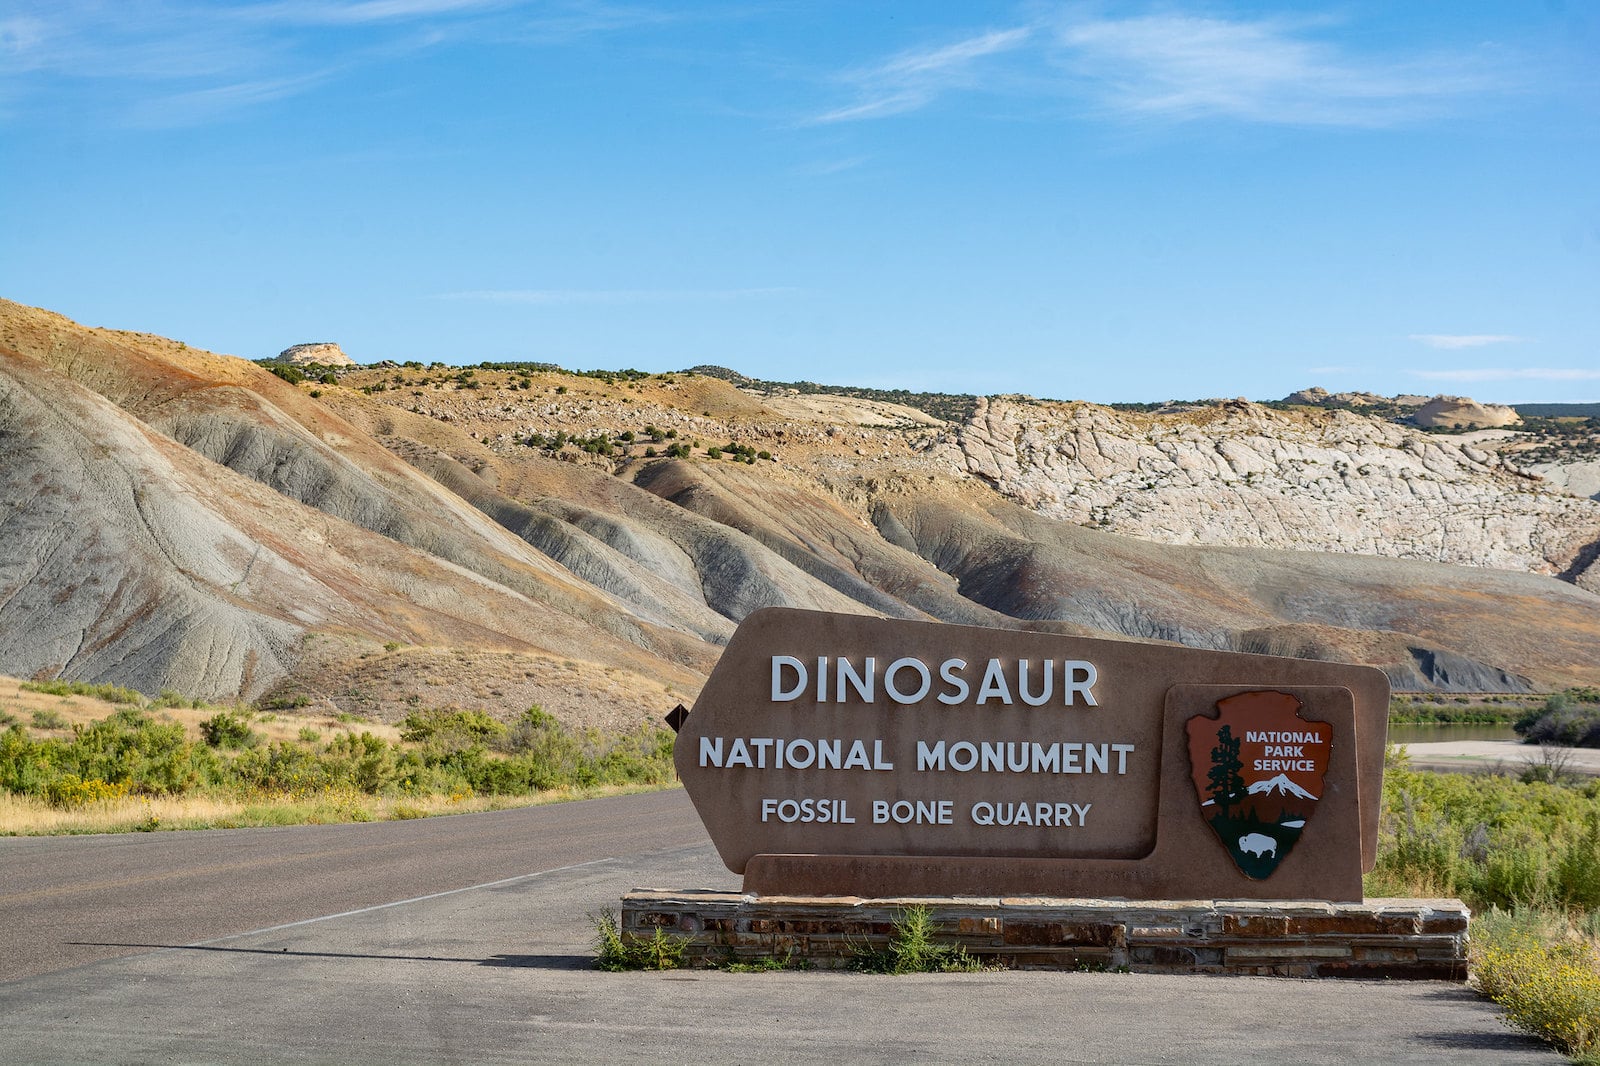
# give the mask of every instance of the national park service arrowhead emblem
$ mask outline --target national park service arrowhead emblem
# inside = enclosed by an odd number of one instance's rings
[[[1307,721],[1300,716],[1301,700],[1281,691],[1248,691],[1217,700],[1218,716],[1199,714],[1186,721],[1191,771],[1203,817],[1244,875],[1258,881],[1270,877],[1299,839],[1322,797],[1332,746],[1332,728],[1328,722]]]

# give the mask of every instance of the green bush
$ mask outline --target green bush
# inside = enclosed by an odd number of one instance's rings
[[[379,794],[395,783],[398,776],[398,753],[395,747],[386,741],[367,732],[359,734],[346,733],[331,740],[326,747],[322,761],[334,784],[347,784],[364,793]]]
[[[1570,689],[1550,696],[1541,707],[1526,713],[1515,722],[1514,729],[1526,742],[1585,747],[1600,747],[1600,693],[1592,689]]]
[[[67,721],[59,711],[52,709],[42,709],[34,711],[31,717],[31,723],[34,729],[55,731],[67,728]]]
[[[439,746],[450,750],[498,741],[507,734],[507,726],[482,711],[447,708],[430,708],[409,713],[401,722],[401,738],[406,741]]]
[[[200,722],[199,729],[206,743],[212,747],[234,749],[253,747],[260,742],[261,736],[250,727],[245,717],[233,711],[223,711]]]

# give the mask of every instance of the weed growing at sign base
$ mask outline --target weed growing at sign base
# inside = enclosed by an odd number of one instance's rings
[[[939,943],[935,938],[935,926],[931,909],[921,904],[903,909],[894,921],[889,942],[882,948],[862,947],[856,951],[854,968],[863,972],[889,974],[975,972],[984,969],[983,961],[969,954],[962,945]]]
[[[608,911],[599,915],[589,915],[595,929],[596,965],[598,969],[614,972],[637,970],[668,970],[683,967],[688,938],[668,934],[658,927],[649,940],[631,940],[623,938],[617,917]]]

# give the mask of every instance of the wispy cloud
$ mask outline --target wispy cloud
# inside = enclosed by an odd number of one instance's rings
[[[1515,380],[1566,381],[1600,380],[1600,369],[1580,368],[1464,368],[1440,370],[1409,370],[1413,377],[1429,380],[1472,382]]]
[[[983,59],[1020,48],[1034,32],[1029,26],[990,31],[934,48],[902,52],[882,62],[846,73],[841,79],[855,87],[857,99],[851,103],[817,114],[809,119],[808,124],[827,124],[885,117],[920,109],[950,90],[973,87],[979,83],[979,64]]]
[[[297,95],[329,80],[337,71],[332,68],[291,77],[254,80],[171,94],[133,103],[129,108],[128,120],[131,126],[147,128],[176,128],[204,123],[236,110]]]
[[[414,19],[505,7],[514,0],[357,0],[353,2],[339,2],[335,0],[279,0],[279,2],[256,4],[233,10],[236,17],[258,21],[318,25],[349,25]]]
[[[805,290],[790,286],[720,289],[625,289],[591,290],[476,290],[435,294],[434,299],[444,300],[537,305],[670,303],[679,302],[710,302],[799,295]]]
[[[261,104],[308,92],[339,74],[453,41],[484,39],[558,45],[580,37],[662,22],[668,17],[644,8],[584,0],[531,3],[525,0],[277,0],[251,3],[180,0],[12,0],[10,9],[0,14],[0,98],[70,99],[63,89],[93,93],[104,111],[136,126],[175,126],[214,120]]]
[[[1270,124],[1358,126],[1394,125],[1433,113],[1459,97],[1501,86],[1501,80],[1482,56],[1450,53],[1398,56],[1356,55],[1314,35],[1325,23],[1279,19],[1256,20],[1163,14],[1123,19],[1066,20],[1058,30],[1059,63],[1099,105],[1121,113],[1179,120],[1219,118]]]
[[[1507,64],[1487,51],[1441,51],[1401,54],[1354,50],[1330,38],[1331,19],[1245,18],[1162,13],[1120,18],[1084,16],[1082,6],[1056,6],[1029,23],[984,32],[938,48],[904,52],[839,76],[855,90],[855,100],[810,117],[811,125],[879,118],[915,111],[954,91],[998,91],[1056,101],[1071,100],[1100,115],[1176,122],[1217,119],[1263,124],[1377,127],[1400,124],[1446,111],[1462,98],[1508,87]]]
[[[1522,342],[1524,338],[1512,335],[1494,335],[1480,334],[1468,335],[1446,334],[1411,334],[1409,339],[1437,349],[1451,350],[1480,347],[1497,344]]]

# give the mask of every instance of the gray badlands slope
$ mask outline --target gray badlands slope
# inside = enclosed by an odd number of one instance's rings
[[[416,703],[458,702],[513,714],[535,699],[566,719],[612,725],[653,715],[692,694],[739,618],[762,605],[783,605],[1142,638],[1380,664],[1402,688],[1510,689],[1600,682],[1600,597],[1590,590],[1600,504],[1548,489],[1480,453],[1352,415],[1279,417],[1251,406],[1147,423],[1100,408],[993,400],[962,427],[887,404],[744,393],[722,380],[676,375],[614,382],[565,374],[375,368],[347,373],[338,385],[289,385],[252,364],[148,336],[84,328],[54,314],[0,301],[0,673],[76,677],[218,698],[276,693],[392,718]],[[630,429],[641,439],[608,455],[522,444],[530,432],[617,436]],[[689,459],[645,457],[647,425],[698,445]],[[751,465],[706,457],[706,447],[736,439],[777,455]],[[1353,494],[1382,517],[1343,515]],[[1227,541],[1342,550],[1268,551]],[[1147,540],[1102,531],[1136,528]]]

